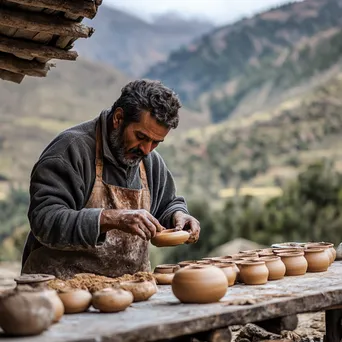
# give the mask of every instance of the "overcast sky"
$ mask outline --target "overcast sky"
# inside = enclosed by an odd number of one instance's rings
[[[102,3],[126,10],[150,21],[152,15],[173,11],[179,11],[183,16],[190,17],[205,17],[218,24],[225,24],[239,19],[243,16],[248,16],[257,12],[267,9],[271,7],[289,2],[289,0],[205,0],[104,0]]]

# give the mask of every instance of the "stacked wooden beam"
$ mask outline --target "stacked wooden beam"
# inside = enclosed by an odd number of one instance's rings
[[[81,23],[84,17],[91,19],[95,17],[102,0],[0,0],[0,78],[17,83],[21,82],[25,76],[45,77],[50,69],[54,64],[48,61],[52,59],[75,60],[78,56],[76,51],[71,51],[73,44],[77,39],[90,37],[95,29],[86,26]]]

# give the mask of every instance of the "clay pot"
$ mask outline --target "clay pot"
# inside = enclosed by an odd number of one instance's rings
[[[190,235],[187,231],[182,230],[170,229],[166,229],[161,232],[157,233],[156,236],[151,239],[151,243],[156,246],[159,247],[175,246],[178,245],[183,244],[189,239]]]
[[[271,256],[267,257],[261,257],[260,260],[264,261],[266,266],[268,269],[269,273],[268,280],[278,280],[283,278],[286,272],[286,268],[284,263],[282,262],[280,257],[278,256]]]
[[[247,261],[243,259],[233,259],[232,261],[235,265],[235,269],[237,276],[236,282],[240,282],[242,281],[241,278],[241,273],[240,275],[241,269],[241,265],[244,261],[245,262]]]
[[[330,264],[330,261],[328,253],[322,248],[310,248],[305,250],[304,255],[308,263],[308,267],[307,271],[310,272],[323,272],[327,270]]]
[[[37,335],[49,328],[55,318],[55,311],[52,302],[46,295],[41,292],[26,292],[14,291],[9,293],[3,293],[0,298],[0,326],[6,334],[20,336],[26,336]]]
[[[228,281],[226,275],[221,269],[214,266],[206,265],[194,265],[183,268],[176,272],[172,282],[172,290],[175,296],[183,303],[210,303],[219,301],[226,293],[228,285]]]
[[[174,264],[163,264],[165,265],[160,265],[155,268],[153,275],[156,280],[158,285],[171,285],[174,274],[174,272],[181,268],[179,267],[181,266]]]
[[[329,266],[333,263],[336,257],[336,252],[331,243],[320,242],[318,243],[310,243],[306,245],[306,249],[317,248],[324,249],[325,253],[328,255],[329,259]]]
[[[42,295],[45,295],[50,301],[53,306],[54,310],[54,314],[55,314],[53,322],[55,323],[59,321],[64,314],[65,310],[64,305],[62,301],[55,290],[44,290],[43,292],[42,290]]]
[[[235,284],[237,276],[236,269],[235,270],[236,265],[233,263],[229,263],[225,262],[227,263],[220,263],[213,265],[216,267],[220,268],[225,274],[227,278],[228,284],[228,286],[232,286]]]
[[[126,281],[121,283],[120,282],[120,287],[125,290],[128,291],[132,292],[134,298],[133,301],[135,302],[146,301],[158,291],[158,289],[154,281]]]
[[[241,262],[240,276],[242,281],[247,285],[261,285],[266,283],[268,278],[269,274],[268,268],[266,266],[264,261],[246,262],[246,261],[242,263]]]
[[[282,253],[278,254],[282,261],[285,264],[286,270],[285,276],[294,276],[303,275],[305,274],[307,270],[308,264],[304,256],[304,252],[295,252],[291,253]]]
[[[66,289],[59,293],[59,297],[63,303],[65,309],[65,313],[68,314],[85,312],[89,307],[91,303],[92,297],[92,296],[89,291],[84,290],[80,289]]]
[[[188,266],[197,264],[197,260],[185,260],[187,261],[182,261],[177,264],[182,268]]]
[[[92,297],[92,306],[97,309],[101,312],[105,312],[106,313],[123,311],[132,304],[134,298],[132,292],[121,289],[107,288],[102,290],[95,292]]]

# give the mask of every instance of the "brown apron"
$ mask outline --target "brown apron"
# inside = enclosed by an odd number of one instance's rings
[[[112,277],[120,276],[127,273],[131,274],[141,271],[150,271],[149,255],[148,246],[149,242],[144,240],[137,236],[133,235],[117,230],[111,230],[106,233],[106,238],[104,244],[98,247],[75,250],[61,250],[53,249],[43,246],[33,251],[29,256],[22,270],[22,273],[43,273],[52,274],[60,278],[69,278],[78,273],[92,273]],[[89,199],[85,207],[90,208],[119,209],[144,209],[150,212],[150,195],[145,168],[143,162],[140,163],[140,175],[142,186],[141,190],[124,188],[107,184],[102,180],[103,168],[103,155],[101,126],[99,121],[97,125],[96,136],[96,179]]]

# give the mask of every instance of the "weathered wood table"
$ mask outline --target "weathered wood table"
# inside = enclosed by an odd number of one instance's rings
[[[261,286],[236,285],[229,288],[225,296],[219,303],[199,305],[195,304],[182,304],[173,296],[170,286],[159,286],[159,292],[146,302],[135,303],[123,312],[111,314],[103,314],[92,311],[83,314],[65,315],[60,322],[52,326],[49,330],[38,336],[22,338],[9,338],[0,334],[0,342],[62,342],[81,341],[88,342],[111,341],[116,342],[163,341],[178,337],[182,340],[187,340],[187,336],[202,332],[208,332],[229,327],[231,325],[243,324],[263,321],[294,314],[326,310],[326,342],[340,342],[342,335],[341,319],[342,315],[342,260],[333,264],[326,273],[308,273],[304,276],[292,277],[286,277],[282,280],[269,282]]]

